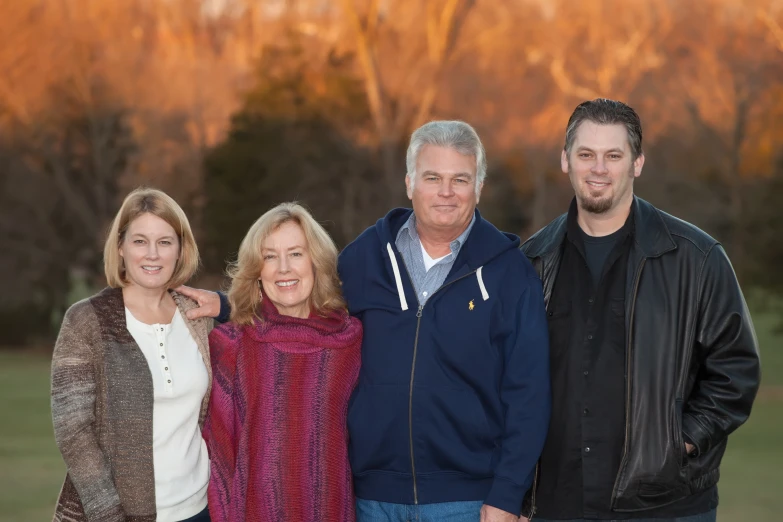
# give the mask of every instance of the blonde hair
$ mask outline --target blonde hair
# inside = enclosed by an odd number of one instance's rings
[[[311,305],[320,316],[330,311],[345,309],[346,305],[341,292],[339,277],[337,271],[337,248],[329,235],[304,207],[294,202],[280,204],[263,214],[250,228],[241,243],[236,262],[230,264],[227,273],[231,280],[228,296],[231,307],[231,321],[243,325],[251,325],[255,319],[264,320],[259,314],[259,306],[261,299],[259,285],[260,272],[264,262],[261,253],[264,241],[283,224],[293,222],[301,227],[307,242],[307,247],[314,267],[314,284],[311,296]]]
[[[171,278],[167,284],[167,288],[174,288],[187,282],[195,273],[199,266],[199,252],[189,222],[183,210],[172,198],[160,190],[143,187],[139,187],[127,195],[114,219],[104,247],[104,269],[108,286],[115,288],[123,288],[129,284],[122,258],[119,253],[119,248],[124,240],[130,223],[143,214],[151,214],[162,219],[174,229],[179,239],[180,251],[176,266]]]

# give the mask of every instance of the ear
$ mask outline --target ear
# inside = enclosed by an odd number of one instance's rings
[[[639,155],[639,157],[633,162],[634,168],[634,177],[637,178],[641,175],[643,166],[645,161],[645,157],[643,153]]]
[[[564,149],[561,152],[561,169],[564,174],[568,174],[569,170],[569,162],[567,153]]]
[[[478,189],[476,195],[476,204],[478,204],[479,203],[482,190],[483,190],[484,182],[481,182],[478,187]]]
[[[411,178],[410,176],[406,174],[405,179],[406,191],[407,197],[411,200],[412,200],[412,196],[413,192],[412,193],[413,188],[411,185]],[[415,177],[415,172],[414,175]]]

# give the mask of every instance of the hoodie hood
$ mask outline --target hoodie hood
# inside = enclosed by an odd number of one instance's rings
[[[460,251],[444,284],[474,272],[484,301],[488,300],[489,296],[482,275],[484,265],[509,250],[513,250],[519,248],[520,240],[517,236],[498,231],[492,224],[482,219],[477,208],[474,212],[475,222]],[[399,231],[413,213],[412,209],[398,208],[391,211],[383,218],[378,221],[375,228],[380,242],[384,248],[389,259],[395,282],[401,310],[408,310],[409,306],[407,300],[399,262],[397,258],[399,254],[396,247],[396,239]]]
[[[477,208],[474,212],[475,222],[454,264],[453,272],[465,264],[470,271],[477,270],[490,261],[508,250],[519,248],[520,240],[518,236],[500,231],[490,223],[482,218]],[[376,222],[375,230],[384,249],[388,248],[387,244],[396,252],[396,240],[398,232],[411,216],[414,210],[407,208],[395,208]],[[451,273],[447,279],[451,278]]]

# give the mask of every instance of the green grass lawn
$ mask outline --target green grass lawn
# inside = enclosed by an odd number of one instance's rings
[[[49,360],[42,356],[0,351],[0,439],[0,520],[4,522],[24,522],[51,521],[55,503],[64,474],[64,465],[54,441],[50,417],[49,384]]]
[[[51,520],[54,505],[64,474],[64,466],[54,443],[50,417],[49,392],[49,358],[41,355],[0,351],[0,474],[0,522],[31,522]],[[756,403],[750,420],[731,437],[722,468],[719,516],[719,522],[771,522],[781,520],[781,474],[779,468],[783,463],[783,343],[783,336],[773,332],[775,317],[758,313],[754,315],[761,348],[764,389]]]
[[[781,512],[781,495],[783,491],[783,479],[780,472],[783,461],[783,397],[774,398],[763,394],[756,401],[751,417],[748,422],[729,438],[728,448],[721,467],[721,476],[719,484],[719,522],[777,522],[783,519]]]
[[[783,519],[780,512],[783,487],[783,476],[780,470],[783,464],[783,336],[775,330],[780,324],[780,319],[772,313],[754,312],[753,317],[758,337],[761,355],[762,379],[762,389],[756,401],[749,421],[730,437],[727,452],[722,464],[719,492],[720,497],[719,522],[778,521]]]
[[[783,387],[783,334],[776,331],[781,322],[779,317],[771,313],[753,312],[754,325],[757,333],[760,349],[762,373],[762,386]]]

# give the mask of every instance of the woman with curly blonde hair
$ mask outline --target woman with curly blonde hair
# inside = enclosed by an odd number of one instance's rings
[[[210,450],[212,474],[208,494],[212,521],[220,522],[297,520],[302,521],[353,521],[355,516],[351,474],[347,454],[347,405],[358,375],[362,332],[360,322],[347,314],[337,273],[337,249],[328,234],[301,205],[286,202],[268,211],[252,225],[240,246],[237,261],[229,267],[231,321],[215,328],[209,337],[214,378],[211,401],[204,432]]]

